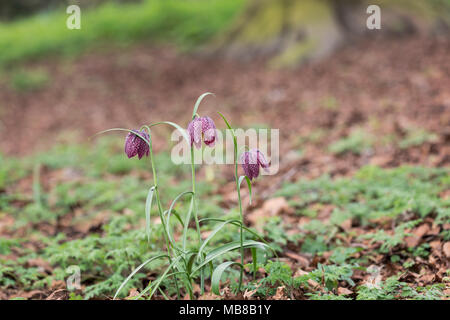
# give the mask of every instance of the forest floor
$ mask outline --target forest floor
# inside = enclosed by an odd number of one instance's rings
[[[324,61],[288,70],[272,70],[257,62],[247,64],[178,53],[170,48],[135,47],[106,53],[96,51],[71,60],[58,59],[29,63],[21,68],[4,71],[0,81],[0,215],[0,298],[61,299],[111,298],[120,284],[139,263],[157,253],[163,247],[156,224],[151,251],[146,244],[143,209],[151,178],[148,163],[127,160],[122,150],[123,137],[88,140],[95,132],[114,127],[136,128],[145,123],[168,120],[186,127],[196,98],[205,91],[214,92],[216,97],[207,97],[200,109],[200,115],[210,115],[220,128],[224,128],[216,111],[226,115],[235,127],[280,128],[280,170],[277,175],[260,177],[254,185],[252,205],[244,198],[247,225],[260,231],[280,256],[260,265],[256,279],[248,269],[245,296],[233,294],[234,280],[225,281],[225,298],[306,299],[447,299],[450,293],[450,91],[450,40],[411,37],[365,42],[346,48]],[[199,167],[200,190],[204,191],[199,207],[202,217],[236,217],[237,198],[233,186],[233,172],[228,166]],[[189,170],[169,162],[168,131],[158,130],[154,139],[166,193],[162,198],[166,204],[189,186]],[[157,276],[163,265],[155,263],[149,266],[123,289],[122,297],[135,295]],[[68,276],[66,268],[76,264],[81,270],[81,290],[70,293],[63,282]],[[211,244],[234,240],[236,233],[228,229]],[[202,225],[203,236],[207,236],[215,224]],[[173,297],[173,288],[167,283],[165,289]],[[216,298],[209,294],[199,298]]]

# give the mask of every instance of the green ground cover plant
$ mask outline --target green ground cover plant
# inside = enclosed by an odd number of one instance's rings
[[[449,169],[405,166],[389,169],[367,165],[348,177],[335,178],[325,175],[315,179],[304,179],[283,184],[274,196],[285,197],[294,211],[292,217],[308,219],[307,223],[300,225],[285,222],[283,215],[267,219],[261,235],[281,258],[264,257],[263,251],[257,251],[257,270],[255,278],[251,255],[245,257],[243,289],[252,298],[271,298],[283,287],[283,298],[312,299],[443,299],[448,285],[448,274],[439,282],[429,285],[417,285],[405,280],[406,274],[420,272],[423,259],[428,259],[434,252],[428,241],[410,249],[406,245],[406,238],[431,217],[441,231],[430,239],[449,241],[448,231],[442,227],[450,222],[450,201],[440,195],[450,187]],[[66,281],[68,274],[66,269],[73,265],[80,266],[82,289],[70,295],[72,299],[112,298],[131,273],[142,263],[165,253],[164,227],[155,215],[151,215],[150,238],[146,232],[145,204],[150,186],[143,188],[152,178],[150,161],[130,159],[123,155],[123,144],[116,137],[105,136],[88,143],[56,146],[47,152],[22,158],[0,156],[0,173],[3,183],[0,194],[0,219],[13,218],[11,230],[15,236],[0,239],[0,288],[7,291],[16,288],[31,290],[45,290],[58,281]],[[206,220],[201,223],[201,234],[214,231],[221,222],[213,219],[234,220],[240,218],[239,207],[223,208],[223,196],[217,190],[224,180],[219,176],[215,182],[196,181],[198,210]],[[161,187],[161,202],[170,205],[173,198],[192,187],[191,172],[188,167],[174,165],[167,150],[154,155],[158,170],[158,182]],[[124,284],[116,298],[126,298],[134,287],[141,293],[168,269],[164,260],[152,260]],[[395,264],[402,268],[400,272],[385,276],[373,287],[355,277],[358,273],[366,272],[378,257],[385,259],[382,265]],[[207,247],[208,252],[226,243],[241,241],[236,227],[228,224],[212,237]],[[295,265],[285,262],[285,250],[294,250],[298,254],[314,257],[320,260],[301,273]],[[172,278],[162,278],[153,298],[176,298],[177,291]],[[222,287],[238,291],[240,268],[232,269],[222,275]],[[192,223],[187,230],[186,250],[198,250],[198,233]],[[215,260],[214,266],[230,261],[241,262],[240,251],[238,247]],[[173,206],[183,220],[191,202],[188,197]],[[170,220],[170,228],[181,240],[184,228],[174,215]],[[364,235],[355,234],[353,229],[342,229],[343,222],[350,219],[354,227],[362,228]],[[324,206],[334,206],[328,220],[323,220],[319,214]],[[207,267],[204,274],[206,288],[210,291],[212,271]],[[171,178],[175,171],[179,178],[175,184]],[[197,272],[194,280],[200,285],[200,276]],[[36,259],[47,264],[35,264]],[[50,177],[54,182],[44,184]],[[341,291],[343,286],[352,292]],[[193,295],[200,296],[200,290]]]
[[[219,0],[213,1],[195,0],[191,1],[169,0],[146,0],[141,2],[125,4],[113,3],[106,3],[94,8],[82,10],[82,24],[80,30],[70,30],[65,27],[68,16],[64,9],[38,14],[29,18],[0,24],[0,48],[9,48],[0,52],[0,66],[52,55],[61,55],[72,56],[84,51],[89,48],[107,45],[125,46],[138,41],[147,41],[154,44],[161,43],[170,43],[175,44],[182,48],[191,48],[203,43],[228,25],[235,14],[239,11],[243,4],[244,0]]]

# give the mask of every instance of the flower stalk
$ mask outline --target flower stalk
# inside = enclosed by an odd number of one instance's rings
[[[256,273],[256,249],[271,249],[264,243],[252,240],[246,241],[245,231],[261,239],[261,237],[244,225],[244,215],[240,188],[241,182],[245,179],[248,185],[251,203],[251,180],[259,176],[259,167],[266,169],[268,165],[263,155],[257,150],[251,150],[242,154],[239,161],[237,139],[234,130],[223,115],[219,113],[232,133],[234,146],[234,155],[235,163],[234,172],[239,204],[240,220],[235,219],[227,220],[210,218],[199,220],[196,181],[195,154],[195,148],[201,148],[203,143],[209,147],[213,147],[217,139],[216,127],[212,119],[206,116],[202,117],[198,115],[197,110],[202,99],[211,93],[205,93],[199,97],[194,107],[191,121],[186,130],[173,122],[163,121],[144,126],[139,131],[117,128],[104,131],[102,133],[113,131],[124,131],[128,132],[125,142],[125,152],[129,159],[138,155],[138,158],[149,157],[152,168],[154,186],[149,191],[146,203],[146,225],[147,239],[150,239],[150,216],[153,196],[155,197],[167,250],[167,254],[159,255],[151,258],[141,264],[126,278],[117,291],[115,297],[120,293],[120,291],[135,274],[149,263],[158,259],[167,259],[169,264],[166,270],[153,282],[148,285],[136,298],[141,297],[149,291],[149,298],[159,291],[165,299],[169,299],[160,286],[164,279],[174,278],[178,300],[181,296],[180,283],[184,286],[189,298],[194,300],[193,283],[199,274],[201,292],[203,296],[205,289],[205,268],[211,268],[211,288],[214,293],[219,294],[220,281],[224,271],[229,267],[238,265],[240,269],[239,284],[239,292],[242,288],[244,271],[244,248],[251,248]],[[179,130],[187,143],[190,144],[191,160],[191,191],[182,192],[172,202],[168,211],[164,211],[161,198],[155,160],[152,147],[151,128],[160,124],[167,124]],[[240,231],[239,241],[228,243],[206,253],[207,246],[212,238],[226,225],[239,227]],[[178,245],[171,234],[170,221],[171,213],[175,216],[183,227],[182,246]],[[232,261],[224,262],[215,269],[212,264],[214,260],[229,252],[240,248],[240,263]],[[191,215],[194,216],[196,230],[199,246],[187,248],[187,237]],[[182,217],[175,209],[176,201],[189,194],[191,195],[188,212]],[[213,232],[203,240],[201,235],[200,222],[211,221],[219,222]],[[244,170],[245,176],[238,177],[238,165],[241,161]]]
[[[149,127],[147,127],[148,133],[148,138],[149,153],[153,176],[154,185],[155,189],[155,196],[158,208],[159,215],[161,222],[163,226],[163,231],[165,239],[168,255],[169,263],[172,264],[171,252],[170,247],[169,238],[167,232],[167,228],[163,210],[160,198],[159,190],[158,186],[158,182],[155,163],[153,153],[152,145],[151,132]],[[178,284],[177,278],[175,275],[174,280],[175,284],[177,293],[177,298],[180,299],[180,292]],[[175,271],[173,268],[172,270],[174,273]]]

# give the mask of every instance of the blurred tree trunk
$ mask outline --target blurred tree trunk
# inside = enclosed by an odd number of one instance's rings
[[[310,59],[320,59],[332,53],[336,48],[363,36],[386,34],[404,34],[418,32],[429,32],[447,28],[450,15],[448,0],[249,0],[248,4],[230,29],[221,36],[213,46],[213,52],[246,60],[259,57],[270,58],[270,64],[277,66],[288,65]],[[382,30],[368,30],[366,22],[370,15],[366,11],[368,6],[373,4],[379,5],[381,9]]]

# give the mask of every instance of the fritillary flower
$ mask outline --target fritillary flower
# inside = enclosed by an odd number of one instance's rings
[[[207,116],[203,117],[197,117],[192,120],[189,124],[187,130],[189,134],[191,142],[191,147],[193,144],[197,148],[201,148],[201,141],[203,140],[206,145],[210,147],[213,147],[215,143],[217,135],[216,131],[216,127],[213,120],[210,117]]]
[[[149,135],[143,129],[142,131],[132,130],[127,136],[125,142],[125,152],[129,159],[137,155],[141,159],[145,156],[149,156],[149,147],[148,143],[149,139]],[[143,141],[145,140],[140,137],[141,136],[148,141]],[[136,135],[139,134],[140,136]]]
[[[267,171],[269,166],[269,165],[263,153],[257,149],[252,149],[241,154],[240,161],[245,174],[250,180],[257,178],[260,172],[260,167]]]

